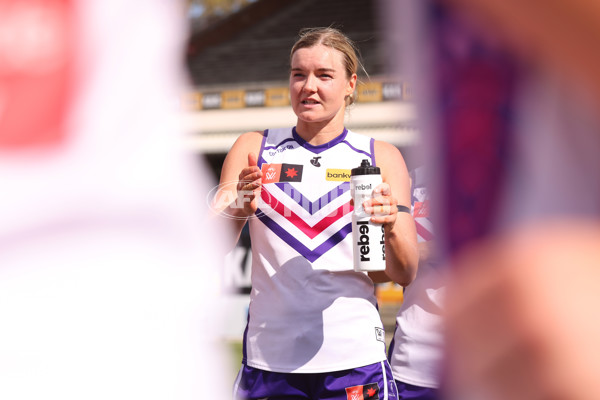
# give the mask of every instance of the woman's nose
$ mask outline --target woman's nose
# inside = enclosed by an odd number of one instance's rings
[[[316,90],[316,77],[313,75],[308,75],[304,84],[304,86],[303,88],[305,92],[315,92]]]

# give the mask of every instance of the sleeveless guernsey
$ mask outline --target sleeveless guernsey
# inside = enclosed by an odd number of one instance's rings
[[[367,274],[353,271],[352,252],[350,189],[350,171],[367,158],[375,166],[373,139],[344,129],[342,134],[324,145],[314,146],[304,141],[293,128],[266,130],[257,163],[264,174],[259,209],[249,221],[252,241],[252,288],[247,326],[244,336],[244,362],[250,366],[268,371],[314,373],[354,368],[386,360],[383,327],[377,310],[373,284]]]
[[[434,260],[419,263],[417,274],[413,282],[405,288],[403,302],[397,314],[394,337],[390,346],[391,350],[390,362],[395,380],[417,386],[437,389],[439,385],[443,355],[443,314],[445,294],[445,284],[447,277],[443,268]],[[430,218],[429,201],[429,193],[424,181],[425,174],[423,166],[411,171],[412,191],[412,210],[418,236],[418,242],[427,242],[434,239],[434,228]]]

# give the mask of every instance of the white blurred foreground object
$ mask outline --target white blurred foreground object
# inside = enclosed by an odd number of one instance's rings
[[[185,150],[176,107],[184,86],[180,60],[185,32],[181,4],[156,0],[135,2],[66,0],[30,2],[17,8],[17,1],[0,1],[2,25],[15,27],[12,31],[0,29],[0,56],[17,66],[0,70],[0,105],[11,105],[10,114],[0,112],[0,125],[8,120],[31,121],[49,114],[57,130],[50,135],[17,123],[10,137],[0,135],[0,179],[2,186],[0,214],[0,399],[198,399],[223,386],[223,370],[228,371],[220,349],[218,261],[221,255],[216,239],[224,235],[206,220],[204,195],[213,184],[207,172],[200,175],[194,157]],[[48,70],[29,71],[15,61],[6,43],[20,30],[29,39],[33,54],[53,42],[60,51],[45,60]],[[50,82],[47,101],[31,114],[22,108],[10,85],[35,83],[42,75]],[[73,37],[54,29],[56,21],[73,22]],[[64,105],[49,110],[53,100]]]

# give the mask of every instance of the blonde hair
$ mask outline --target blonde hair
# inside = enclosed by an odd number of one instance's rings
[[[350,79],[354,73],[356,75],[360,66],[364,72],[364,68],[359,59],[359,51],[355,43],[339,30],[332,27],[316,27],[312,28],[304,28],[299,33],[299,38],[292,47],[290,54],[290,63],[295,52],[299,49],[313,47],[317,45],[322,45],[330,47],[341,52],[343,56],[343,62],[345,69],[347,78]],[[355,98],[354,93],[346,97],[346,105],[354,104]]]

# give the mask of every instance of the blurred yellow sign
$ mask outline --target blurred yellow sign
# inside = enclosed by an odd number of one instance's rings
[[[241,108],[245,107],[245,90],[231,90],[229,91],[223,91],[221,94],[222,97],[221,102],[221,108],[226,109],[230,109]]]
[[[369,82],[367,83],[359,83],[356,90],[357,98],[357,102],[379,102],[383,100],[382,82]]]
[[[395,283],[391,282],[385,282],[387,283],[378,284],[376,287],[376,294],[378,303],[402,303],[403,299],[403,287]]]
[[[280,88],[270,88],[265,91],[265,105],[269,107],[278,106],[287,106],[290,104],[289,97],[289,89],[284,87]]]

